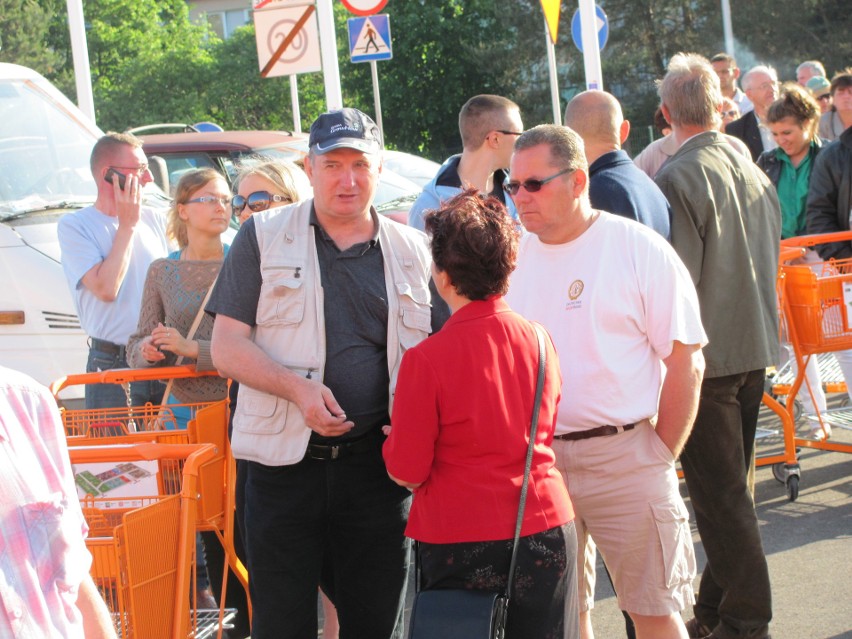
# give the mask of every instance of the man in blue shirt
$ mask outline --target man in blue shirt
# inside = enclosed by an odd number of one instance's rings
[[[589,167],[589,193],[592,207],[639,221],[670,240],[671,209],[667,200],[655,183],[635,165],[627,154],[621,147],[629,135],[630,126],[628,121],[624,119],[619,102],[611,94],[598,90],[591,90],[578,94],[567,105],[564,119],[565,125],[576,131],[583,139],[586,157]]]

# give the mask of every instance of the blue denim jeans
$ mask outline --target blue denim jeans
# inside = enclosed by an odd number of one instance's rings
[[[114,408],[127,407],[127,399],[123,386],[116,384],[88,384],[85,389],[85,409]],[[123,349],[120,353],[111,353],[90,347],[86,370],[88,373],[128,367]],[[148,381],[131,383],[131,403],[135,406],[141,406],[148,402],[158,405],[161,401],[165,386],[157,380]]]
[[[765,371],[761,369],[741,374],[705,379],[702,384],[698,412],[693,429],[680,458],[698,529],[707,557],[694,610],[697,619],[721,639],[764,639],[768,634],[768,625],[772,615],[769,575],[748,478],[749,469],[754,462],[753,453],[757,420],[763,394]]]
[[[246,547],[253,613],[252,639],[316,639],[318,622],[316,601],[318,584],[337,607],[341,639],[401,639],[404,631],[403,616],[409,560],[409,541],[403,536],[410,504],[410,493],[389,480],[381,454],[382,437],[376,437],[376,448],[330,461],[307,458],[294,465],[274,467],[246,461],[245,509]]]

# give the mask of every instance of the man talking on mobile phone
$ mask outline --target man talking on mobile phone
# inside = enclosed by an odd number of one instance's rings
[[[99,193],[93,205],[66,215],[59,221],[58,230],[62,265],[82,327],[89,336],[89,354],[86,371],[93,372],[127,367],[125,348],[129,337],[136,328],[147,270],[153,260],[167,255],[166,220],[160,213],[142,205],[142,188],[153,180],[140,140],[131,134],[109,132],[97,141],[92,150],[90,165]],[[127,398],[120,385],[98,384],[86,386],[86,409],[127,406]],[[142,405],[146,402],[159,403],[163,391],[160,382],[152,381],[131,383],[131,400],[134,405]]]

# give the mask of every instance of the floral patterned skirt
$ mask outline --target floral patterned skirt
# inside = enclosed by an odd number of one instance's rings
[[[513,591],[508,610],[506,639],[572,639],[579,636],[576,562],[577,542],[573,521],[565,525],[520,538]],[[422,590],[441,589],[471,589],[501,592],[506,588],[513,540],[443,544],[418,543],[418,558],[420,565],[420,586]]]

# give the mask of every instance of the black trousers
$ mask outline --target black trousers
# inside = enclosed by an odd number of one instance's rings
[[[762,399],[765,370],[744,373],[703,380],[698,412],[692,432],[680,458],[698,529],[707,557],[707,564],[702,575],[694,613],[700,622],[714,630],[714,635],[724,639],[748,638],[762,639],[768,635],[768,625],[772,615],[769,575],[748,478],[749,471],[754,462],[754,445],[758,414]]]
[[[252,639],[316,639],[318,625],[316,599],[319,584],[337,608],[341,639],[400,639],[403,635],[403,615],[410,545],[404,534],[410,502],[410,493],[389,480],[381,453],[382,438],[376,437],[376,448],[330,461],[313,460],[309,456],[294,465],[273,467],[247,461],[244,503],[245,542],[253,608]]]

